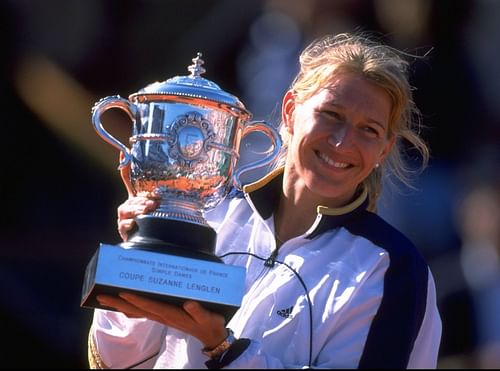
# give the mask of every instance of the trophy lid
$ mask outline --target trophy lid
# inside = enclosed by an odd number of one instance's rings
[[[230,106],[231,108],[235,108],[249,114],[242,102],[236,96],[224,91],[215,83],[200,76],[207,71],[201,66],[205,63],[201,58],[202,54],[198,52],[196,57],[192,59],[193,64],[187,67],[191,74],[186,76],[176,76],[161,82],[155,82],[148,85],[136,93],[131,94],[129,98],[136,98],[141,102],[149,100],[161,100],[168,97],[170,99],[177,97],[183,101],[192,99],[213,102]]]

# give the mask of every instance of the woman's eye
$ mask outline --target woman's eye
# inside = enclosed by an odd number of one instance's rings
[[[321,109],[320,114],[328,118],[340,119],[340,115],[337,112],[328,110],[322,110]]]
[[[375,128],[371,126],[364,126],[363,129],[366,133],[375,137],[377,137],[381,135],[381,133]]]

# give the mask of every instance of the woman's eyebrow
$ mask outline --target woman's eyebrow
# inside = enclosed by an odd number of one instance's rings
[[[335,102],[334,99],[332,99],[330,100],[325,102],[326,105],[331,106],[335,108],[337,108],[341,111],[345,111],[345,106],[341,104]],[[375,119],[371,117],[367,116],[363,116],[363,117],[366,122],[375,124],[385,130],[386,130],[386,128],[382,123]]]

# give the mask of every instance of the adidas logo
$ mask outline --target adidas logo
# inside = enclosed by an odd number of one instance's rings
[[[281,316],[285,318],[289,318],[292,317],[293,306],[290,307],[285,309],[278,310],[277,313],[280,317]]]

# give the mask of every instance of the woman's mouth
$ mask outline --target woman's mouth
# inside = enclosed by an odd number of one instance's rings
[[[348,163],[335,161],[322,152],[316,151],[316,153],[319,158],[330,166],[337,168],[343,169],[348,167],[351,165]]]

